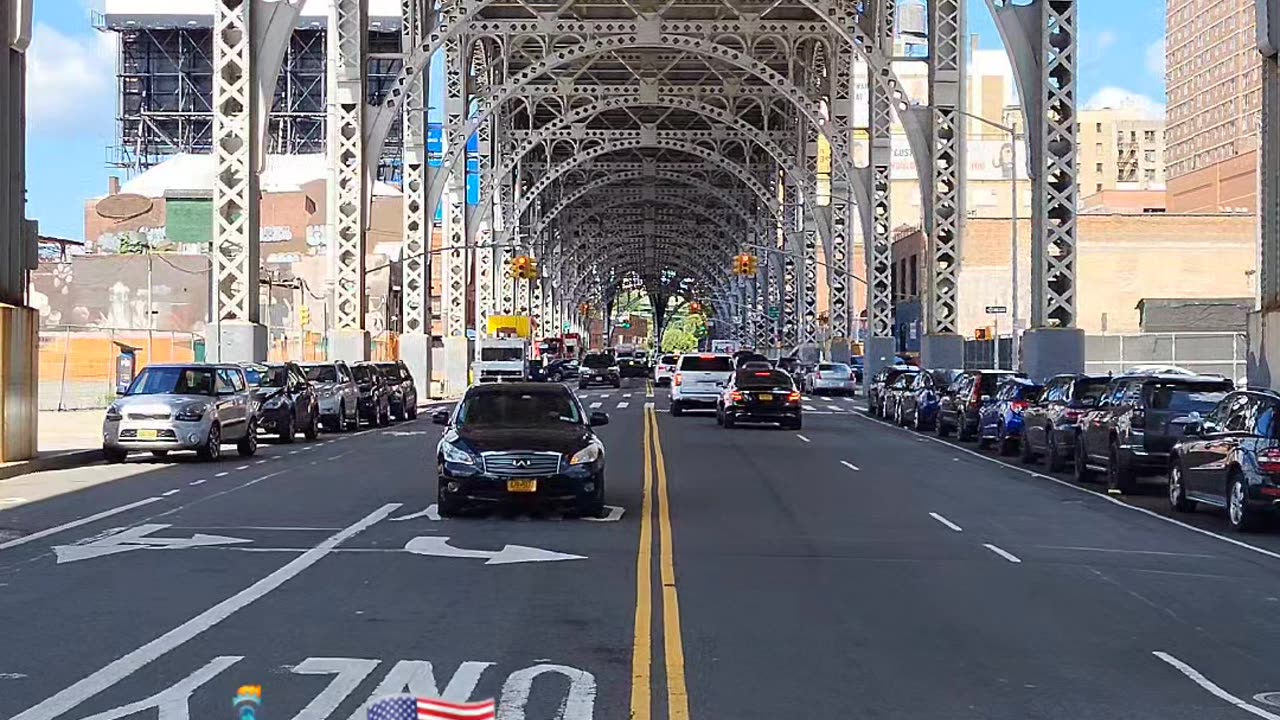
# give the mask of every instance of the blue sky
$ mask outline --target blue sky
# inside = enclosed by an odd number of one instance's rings
[[[35,35],[29,57],[27,174],[29,216],[39,220],[43,234],[82,240],[85,200],[105,192],[108,176],[114,172],[104,165],[115,133],[114,60],[112,36],[92,29],[89,10],[103,0],[35,0]],[[1079,0],[1080,48],[1079,94],[1081,103],[1112,104],[1131,95],[1155,106],[1164,104],[1162,39],[1164,30],[1164,0]],[[985,48],[1000,48],[1002,43],[983,0],[969,0],[969,29]],[[432,74],[441,80],[442,72],[438,63]],[[438,90],[444,84],[437,80],[432,86]],[[439,99],[433,98],[432,105],[439,108]]]

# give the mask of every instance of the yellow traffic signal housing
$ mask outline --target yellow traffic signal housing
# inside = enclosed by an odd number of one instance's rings
[[[311,322],[311,312],[309,308],[304,306],[300,311],[300,325],[303,327],[308,327]]]

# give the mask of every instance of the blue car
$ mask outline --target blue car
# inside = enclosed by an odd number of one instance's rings
[[[935,427],[941,398],[963,371],[955,369],[930,369],[919,374],[912,387],[910,395],[902,397],[899,401],[901,424],[922,431]]]
[[[995,442],[1001,455],[1012,455],[1016,452],[1022,432],[1023,412],[1033,403],[1037,401],[1044,386],[1023,378],[1011,377],[1002,383],[992,401],[981,409],[979,416],[978,442],[980,447],[986,447]]]

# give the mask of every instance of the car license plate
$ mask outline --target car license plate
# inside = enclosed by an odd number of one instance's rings
[[[509,480],[507,483],[508,492],[532,493],[537,491],[537,480]]]
[[[158,438],[158,431],[153,429],[139,429],[137,435],[138,439],[143,440],[153,440]]]
[[[774,400],[774,395],[766,393],[762,393],[758,395],[758,399],[763,402],[768,402]]]

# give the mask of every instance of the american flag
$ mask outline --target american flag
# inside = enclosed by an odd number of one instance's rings
[[[495,704],[492,699],[473,703],[452,703],[436,699],[420,698],[409,695],[396,695],[382,698],[369,705],[367,716],[368,720],[495,720],[496,714]]]

